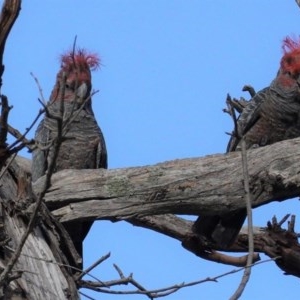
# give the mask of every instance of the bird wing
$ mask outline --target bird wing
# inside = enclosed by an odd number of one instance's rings
[[[44,175],[48,167],[47,157],[48,157],[49,150],[47,149],[46,148],[48,144],[50,137],[50,130],[45,126],[44,121],[45,120],[42,120],[39,125],[36,131],[35,138],[36,143],[36,147],[33,151],[32,168],[32,181],[34,182],[38,179]]]

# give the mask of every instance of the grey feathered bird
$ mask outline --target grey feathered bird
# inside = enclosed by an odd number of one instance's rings
[[[284,53],[280,63],[280,68],[276,77],[269,86],[256,94],[248,103],[239,116],[237,123],[238,136],[233,136],[230,140],[226,152],[230,152],[239,150],[240,137],[244,136],[247,149],[254,147],[269,145],[283,140],[300,137],[300,39],[296,41],[288,37],[284,39],[282,48]],[[227,248],[234,242],[246,218],[246,209],[245,209],[223,215],[213,216],[200,216],[194,224],[193,229],[197,234],[204,236],[215,243],[222,248]]]
[[[81,49],[74,52],[71,51],[61,56],[61,68],[58,73],[55,85],[50,97],[47,107],[50,117],[46,115],[39,125],[36,132],[35,137],[38,147],[33,151],[32,170],[32,181],[34,182],[46,173],[53,151],[53,145],[52,141],[57,137],[57,121],[50,116],[60,116],[61,102],[63,100],[63,132],[64,138],[59,151],[55,166],[55,172],[65,169],[84,169],[107,168],[107,154],[106,147],[103,135],[98,125],[93,113],[91,103],[91,71],[99,67],[100,61],[96,54],[89,54],[85,50]],[[74,222],[65,224],[65,226],[79,254],[82,256],[82,242],[91,227],[92,222],[84,222],[82,223]],[[65,76],[65,84],[63,84],[63,76]]]

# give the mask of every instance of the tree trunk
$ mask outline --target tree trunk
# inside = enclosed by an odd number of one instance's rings
[[[20,256],[10,275],[9,279],[2,283],[1,294],[1,299],[27,299],[34,300],[47,299],[51,300],[56,299],[79,299],[76,286],[72,276],[72,272],[64,266],[72,264],[67,259],[60,246],[62,238],[56,224],[46,208],[41,210],[39,219],[37,225],[27,239]],[[1,203],[0,210],[0,235],[1,241],[0,256],[1,268],[5,268],[17,247],[20,240],[26,229],[30,214],[26,213],[26,208],[34,199],[31,191],[30,174],[25,171],[26,163],[23,159],[16,159],[11,165],[3,174],[0,183],[0,199]]]

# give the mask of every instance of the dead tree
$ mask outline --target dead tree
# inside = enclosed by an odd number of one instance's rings
[[[83,220],[109,220],[114,222],[124,220],[134,225],[150,229],[180,241],[185,248],[200,257],[209,260],[237,266],[245,266],[247,255],[238,258],[218,253],[219,250],[230,252],[234,251],[248,252],[247,235],[242,232],[230,249],[220,249],[197,236],[191,230],[191,223],[173,214],[206,215],[222,214],[232,210],[243,208],[245,204],[240,153],[217,154],[201,158],[176,160],[150,166],[108,170],[65,170],[52,175],[50,187],[45,184],[47,175],[40,179],[32,187],[30,176],[30,160],[14,156],[22,147],[30,146],[30,141],[8,125],[9,104],[6,97],[2,95],[0,139],[0,299],[79,299],[78,288],[89,287],[100,291],[113,285],[130,283],[150,298],[154,298],[158,295],[148,291],[130,277],[122,278],[122,273],[116,266],[121,278],[109,282],[81,280],[85,272],[78,268],[78,258],[74,253],[74,246],[63,226],[67,222]],[[248,151],[248,163],[251,192],[253,196],[253,208],[275,201],[282,201],[300,195],[300,139],[295,139]],[[276,263],[285,273],[300,277],[300,248],[293,228],[295,220],[291,221],[287,230],[281,228],[284,220],[279,222],[275,219],[268,223],[268,215],[265,228],[255,228],[254,233],[255,251],[264,253],[274,259]],[[2,30],[0,37],[0,76],[4,70],[2,59],[6,38],[19,13],[21,0],[4,1],[0,22]],[[8,131],[14,134],[18,139],[11,145],[5,144]],[[178,290],[178,286],[169,289],[169,293]],[[50,213],[49,207],[60,207]],[[259,261],[259,255],[255,253],[254,261]],[[108,257],[103,257],[96,263],[99,263]]]
[[[107,170],[64,170],[53,175],[52,184],[45,196],[45,203],[50,206],[54,205],[62,207],[52,212],[56,219],[43,208],[40,213],[42,217],[26,242],[23,252],[26,256],[20,255],[17,266],[23,275],[12,281],[11,285],[20,282],[20,286],[24,287],[32,275],[37,283],[36,273],[44,269],[37,264],[47,264],[47,260],[58,262],[53,267],[53,272],[58,272],[62,278],[66,276],[69,280],[59,280],[66,285],[61,287],[63,292],[71,281],[73,286],[86,286],[86,282],[81,280],[76,282],[77,275],[64,266],[71,264],[68,243],[63,249],[57,245],[62,241],[60,223],[81,219],[118,221],[125,220],[135,225],[154,230],[183,242],[184,247],[202,258],[239,266],[245,265],[245,259],[221,255],[217,251],[226,249],[211,249],[209,252],[191,231],[191,223],[172,214],[188,214],[195,215],[199,213],[215,214],[238,208],[244,205],[243,184],[241,178],[241,169],[239,153],[230,153],[225,155],[213,155],[201,158],[177,160],[144,167]],[[299,164],[300,150],[300,139],[295,139],[248,151],[251,189],[255,196],[253,206],[266,205],[272,201],[282,201],[299,195],[300,189]],[[1,185],[3,253],[3,266],[20,238],[22,228],[26,228],[26,220],[31,213],[32,199],[28,170],[30,162],[24,159],[17,159],[3,175]],[[270,225],[255,231],[255,251],[263,252],[273,258],[280,257],[276,263],[285,273],[300,277],[299,262],[300,250],[296,235],[291,228],[284,230],[274,221]],[[247,251],[247,236],[241,232],[238,240],[228,251]],[[53,287],[53,281],[47,283],[48,278],[38,277],[45,280],[38,285],[45,289],[48,285]],[[37,193],[41,187],[44,178],[41,178],[33,188]],[[28,263],[42,256],[46,261],[39,261],[34,264]],[[25,288],[24,294],[30,293],[34,290]],[[31,294],[29,299],[38,299]]]

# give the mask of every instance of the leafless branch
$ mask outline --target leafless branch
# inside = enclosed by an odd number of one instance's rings
[[[6,96],[5,95],[1,95],[1,118],[0,137],[0,148],[2,149],[6,149],[6,144],[8,128],[8,119],[9,111],[10,111],[12,107],[8,105],[8,100]]]
[[[133,278],[133,275],[125,276],[120,267],[114,264],[114,266],[117,271],[119,275],[120,279],[112,280],[103,282],[98,279],[89,272],[85,271],[87,276],[96,279],[96,282],[94,282],[83,280],[78,281],[79,286],[93,290],[99,292],[113,294],[143,294],[147,296],[151,299],[163,297],[174,293],[180,289],[210,281],[217,282],[221,278],[233,274],[242,270],[247,267],[235,269],[214,277],[210,277],[203,279],[186,283],[177,284],[167,287],[152,290],[148,290],[145,288]],[[25,256],[32,259],[39,260],[71,268],[79,271],[80,269],[65,264],[57,263],[57,262],[39,257],[36,257],[21,253],[20,255]],[[130,284],[137,288],[137,290],[127,291],[116,291],[109,289],[113,286],[120,285],[127,285]],[[279,257],[274,257],[274,258],[256,263],[252,265],[254,266],[271,261],[279,259]],[[100,262],[105,260],[109,257],[109,253],[102,257],[88,269]],[[16,251],[8,246],[4,246],[12,252]],[[88,297],[88,295],[83,295]]]
[[[12,27],[18,16],[19,12],[21,8],[21,0],[6,0],[3,4],[0,17],[0,29],[1,27],[0,36],[0,89],[2,85],[2,76],[4,71],[3,58],[4,50],[6,41]]]
[[[203,245],[203,241],[201,241],[197,235],[192,235],[192,236],[185,238],[182,242],[182,246],[186,249],[192,252],[198,256],[199,257],[209,261],[215,262],[238,267],[246,266],[247,264],[248,255],[240,256],[241,257],[232,256],[219,252],[213,249],[209,249],[205,246]],[[256,253],[253,257],[253,261],[256,262],[260,260],[259,254]]]
[[[52,175],[54,171],[56,161],[62,140],[62,121],[63,119],[61,115],[61,118],[56,118],[57,122],[57,137],[56,142],[54,145],[54,149],[53,154],[51,158],[43,185],[42,191],[39,193],[35,202],[35,206],[29,222],[28,226],[21,239],[14,253],[8,262],[4,270],[0,275],[0,285],[5,285],[14,266],[19,258],[22,251],[24,245],[29,235],[33,229],[45,194],[50,185]],[[50,118],[53,117],[49,115]]]
[[[36,83],[38,88],[41,99],[40,102],[42,102],[43,106],[46,106],[47,104],[47,102],[44,97],[42,88],[37,77],[32,73],[34,72],[30,72],[31,77],[32,76]]]
[[[228,112],[232,119],[234,125],[234,129],[233,134],[237,139],[242,138],[239,135],[237,123],[236,110],[239,112],[239,111],[236,107],[234,103],[234,102],[229,94],[228,94],[226,98],[226,103],[228,108]]]
[[[290,214],[286,214],[281,220],[282,221],[278,222],[279,227],[283,225],[287,220],[290,216]],[[275,220],[277,223],[276,218],[274,215],[273,220],[275,217]],[[290,228],[289,229],[290,231]]]
[[[22,253],[20,255],[31,259],[36,260],[42,261],[60,266],[69,268],[75,271],[82,273],[84,273],[83,276],[86,275],[90,277],[103,286],[106,287],[106,284],[102,282],[102,281],[90,273],[90,272],[92,269],[88,271],[86,271],[92,267],[90,267],[86,270],[82,272],[83,271],[79,268],[67,264],[61,263],[51,260],[40,257],[38,257]],[[95,263],[91,266],[95,267],[105,260],[110,257],[110,252],[102,257]],[[4,247],[13,253],[16,253],[16,250],[6,245]],[[75,279],[77,282],[77,278],[76,276]],[[79,282],[80,280],[80,279],[78,280]]]
[[[3,169],[1,169],[0,175],[0,179],[2,178],[4,174],[7,170],[15,158],[17,154],[18,153],[14,153],[11,157],[9,161],[8,161]]]
[[[75,35],[73,43],[72,52],[72,56],[73,64],[76,65],[76,62],[74,57],[76,50],[77,36],[78,35]]]
[[[86,281],[82,280],[80,286],[89,289],[102,293],[112,294],[119,295],[127,295],[140,294],[145,295],[152,299],[164,297],[176,292],[180,289],[201,284],[207,282],[218,282],[218,279],[234,274],[243,270],[249,267],[253,267],[265,263],[279,259],[279,257],[275,257],[275,258],[264,260],[253,264],[249,266],[231,270],[231,271],[223,273],[214,277],[209,277],[202,279],[186,283],[182,283],[162,288],[150,290],[147,290],[139,284],[133,279],[132,274],[126,277],[121,271],[120,280],[113,281],[104,283],[108,286],[106,287],[111,287],[115,285],[124,285],[131,284],[137,288],[137,290],[123,291],[109,289],[104,289],[102,284],[100,284],[97,282]]]
[[[90,296],[86,294],[81,291],[79,291],[79,294],[88,299],[93,300],[97,300],[97,299]]]
[[[226,103],[227,108],[223,109],[223,112],[227,113],[231,116],[233,116],[233,113],[237,112],[240,114],[246,106],[248,103],[249,102],[242,97],[240,97],[240,99],[233,98],[233,100],[229,94],[227,96]],[[245,85],[242,89],[242,91],[246,91],[250,94],[251,98],[254,97],[256,93],[254,88],[250,85]],[[233,121],[235,124],[235,121],[233,117]],[[228,134],[231,135],[233,134]]]
[[[104,261],[108,259],[110,257],[110,253],[107,254],[103,256],[89,267],[80,273],[79,276],[76,277],[76,281],[81,279],[83,276],[88,274],[95,268]]]
[[[230,299],[235,300],[239,298],[242,294],[250,277],[251,273],[251,269],[250,264],[251,266],[253,261],[254,255],[254,244],[253,229],[252,206],[252,202],[250,189],[249,184],[249,179],[248,164],[247,157],[246,142],[243,136],[241,139],[241,150],[242,158],[243,174],[245,194],[246,205],[248,221],[248,244],[249,252],[247,258],[247,262],[242,279],[237,289]]]
[[[8,149],[12,150],[18,143],[21,143],[25,145],[29,150],[33,150],[34,149],[33,142],[26,139],[26,136],[30,131],[36,123],[40,117],[44,112],[44,110],[40,110],[36,117],[28,128],[27,127],[25,131],[22,135],[20,132],[9,125],[8,124],[8,129],[9,133],[13,135],[17,140],[10,145],[9,145]]]
[[[27,145],[25,141],[25,136],[24,134],[24,139],[17,140],[10,145],[7,145],[6,140],[7,142],[7,133],[12,129],[10,125],[8,123],[8,119],[9,111],[13,108],[9,105],[7,97],[5,95],[1,95],[1,106],[0,127],[0,159],[1,167],[3,167],[8,157],[9,157],[13,154],[15,154],[22,149]],[[4,173],[2,169],[1,175],[0,177],[2,177]],[[8,168],[9,164],[3,169],[5,170]]]
[[[67,134],[70,127],[72,123],[82,110],[85,106],[88,101],[90,101],[93,96],[97,93],[98,93],[98,90],[94,91],[85,99],[81,105],[76,111],[77,112],[73,113],[73,109],[70,115],[64,120],[63,129],[63,136],[65,136]],[[75,101],[74,104],[75,106]]]

